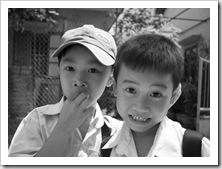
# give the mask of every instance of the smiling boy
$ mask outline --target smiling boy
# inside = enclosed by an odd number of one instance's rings
[[[183,57],[181,54],[179,46],[173,41],[161,35],[153,34],[145,34],[136,36],[123,43],[119,49],[114,67],[114,80],[115,78],[114,92],[117,98],[116,104],[118,112],[124,121],[124,123],[120,131],[111,138],[103,148],[106,149],[112,149],[110,156],[121,157],[183,157],[182,146],[182,140],[185,129],[178,123],[167,118],[168,109],[174,104],[180,95],[180,83],[183,72]],[[201,156],[209,156],[210,149],[210,143],[208,139],[204,137],[202,140]]]

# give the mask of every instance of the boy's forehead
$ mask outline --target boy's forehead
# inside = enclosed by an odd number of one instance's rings
[[[124,79],[128,77],[133,79],[135,78],[139,78],[143,77],[145,79],[150,75],[154,76],[155,77],[160,79],[164,79],[166,77],[170,77],[170,79],[172,82],[173,84],[172,75],[172,74],[164,72],[160,72],[150,69],[142,70],[144,69],[134,69],[130,67],[128,67],[123,64],[122,64],[119,70],[119,76],[120,74],[123,79]]]
[[[62,57],[61,61],[64,62],[71,62],[76,63],[81,60],[82,62],[82,60],[88,62],[86,63],[92,64],[103,65],[91,51],[85,47],[80,45],[72,45],[74,46],[70,46],[70,48],[66,51],[64,56]],[[66,50],[65,48],[64,50]]]
[[[159,70],[153,69],[155,68],[148,67],[144,68],[140,67],[135,67],[135,68],[132,66],[127,66],[124,64],[123,63],[120,67],[119,72],[120,74],[121,70],[126,73],[131,74],[131,72],[134,72],[140,74],[154,74],[166,76],[167,75],[172,75],[172,73],[169,73],[165,71]]]

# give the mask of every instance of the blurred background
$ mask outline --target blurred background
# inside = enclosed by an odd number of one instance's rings
[[[58,48],[60,39],[64,32],[73,28],[79,27],[85,24],[92,24],[96,27],[109,31],[114,37],[118,46],[130,37],[136,34],[147,33],[159,33],[168,36],[180,44],[185,58],[185,69],[182,81],[182,94],[178,101],[168,112],[168,117],[175,121],[177,121],[185,128],[196,130],[202,133],[210,140],[210,9],[206,8],[108,8],[58,8],[54,9],[46,8],[10,8],[8,11],[8,125],[8,144],[10,145],[13,136],[21,120],[34,108],[40,106],[57,103],[61,99],[62,95],[58,72],[58,63],[57,58],[50,58],[50,55]],[[115,106],[115,98],[112,93],[112,87],[106,89],[99,101],[103,113],[114,117],[120,119]]]

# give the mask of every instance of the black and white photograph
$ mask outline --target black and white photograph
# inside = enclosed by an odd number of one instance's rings
[[[133,166],[202,165],[215,166],[219,164],[219,134],[218,86],[219,82],[218,67],[219,63],[218,44],[218,1],[90,1],[27,1],[27,4],[16,1],[1,1],[1,165],[24,166],[29,165],[100,166]]]

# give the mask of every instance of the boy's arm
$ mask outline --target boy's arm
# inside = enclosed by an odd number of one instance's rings
[[[36,153],[36,157],[47,157],[45,156],[52,157],[60,157],[62,156],[68,141],[69,137],[70,137],[73,130],[77,129],[87,117],[93,113],[94,108],[91,107],[87,109],[84,109],[87,107],[88,103],[88,97],[83,94],[81,94],[73,101],[66,100],[64,103],[62,110],[61,110],[58,122],[50,135],[48,139],[41,149]]]
[[[68,141],[69,137],[70,137],[70,133],[60,129],[59,127],[55,126],[55,127],[49,137],[45,144],[42,147],[36,154],[35,157],[60,157],[62,156]]]
[[[41,133],[37,119],[37,114],[36,110],[34,110],[28,114],[28,116],[23,119],[19,125],[14,135],[10,145],[9,150],[8,156],[11,157],[31,157],[35,155],[36,151],[37,151],[42,147],[43,143],[43,139],[41,135],[39,134]]]

